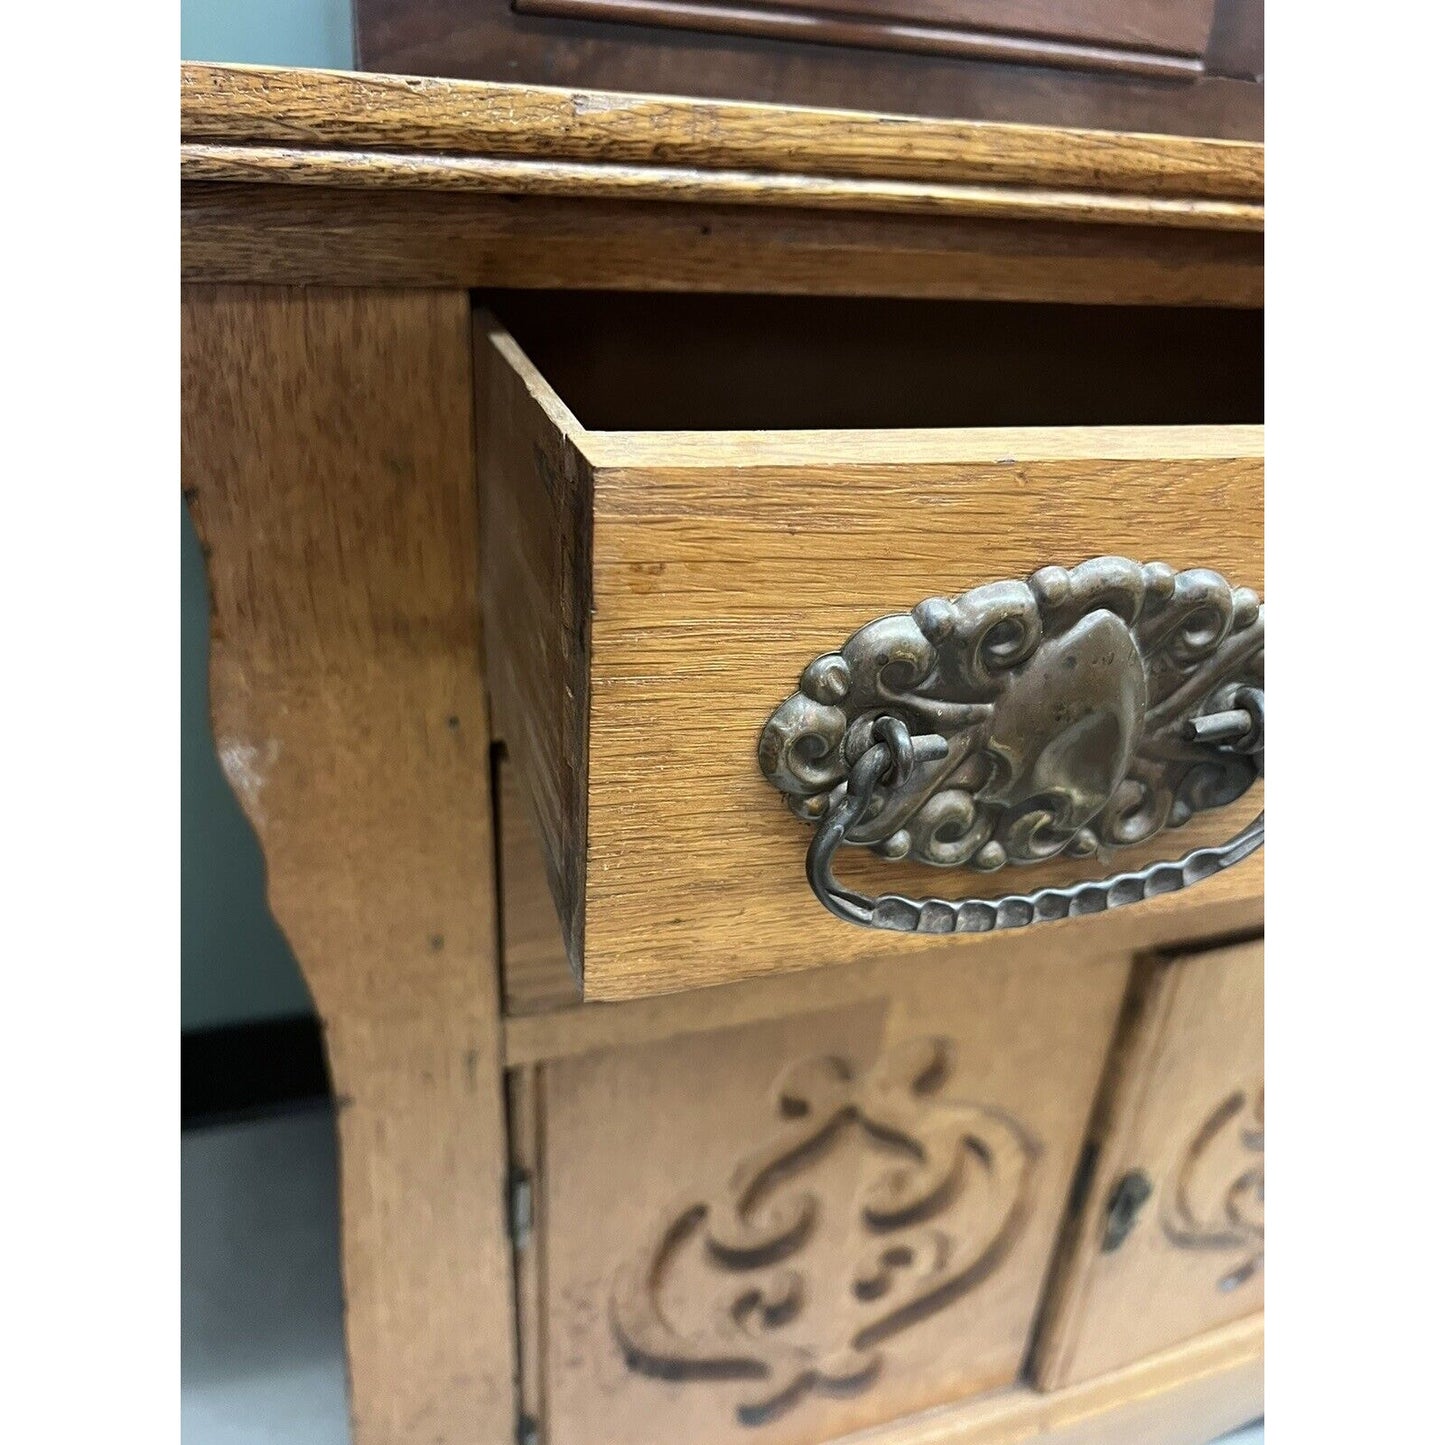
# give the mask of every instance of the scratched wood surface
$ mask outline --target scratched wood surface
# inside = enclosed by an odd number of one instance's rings
[[[514,1439],[513,1334],[509,1257],[502,1208],[505,1173],[489,771],[490,732],[480,672],[468,299],[464,294],[189,287],[182,294],[182,475],[206,555],[212,595],[211,700],[219,757],[264,849],[269,904],[299,960],[322,1020],[339,1113],[343,1273],[352,1411],[357,1445],[501,1445]]]
[[[1257,305],[1262,298],[1262,148],[1259,144],[1069,128],[956,121],[557,88],[191,64],[182,68],[182,268],[188,279],[306,284],[641,288]]]
[[[1263,197],[1263,146],[1257,143],[1058,127],[975,122],[554,87],[214,64],[181,66],[181,134],[201,159],[210,146],[255,146],[294,154],[299,166],[308,155],[464,156],[596,166],[638,166],[685,172],[822,177],[1011,186],[1037,190],[1225,201],[1257,206]]]

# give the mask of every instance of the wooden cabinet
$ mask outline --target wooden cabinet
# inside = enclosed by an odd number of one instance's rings
[[[1264,944],[1257,941],[1220,949],[1149,956],[1140,962],[1131,990],[1111,1079],[1092,1133],[1089,1188],[1061,1266],[1039,1355],[1038,1376],[1051,1387],[1087,1379],[1264,1308]]]
[[[1262,743],[1261,448],[1262,151],[1251,145],[378,77],[188,66],[183,82],[183,477],[212,581],[212,709],[223,765],[265,851],[269,899],[318,1001],[338,1104],[347,1343],[357,1445],[1021,1445],[1202,1445],[1262,1410],[1261,944],[1263,871],[1261,851],[1219,874],[1197,862],[1116,874],[1109,828],[1063,857],[1036,797],[1121,797],[1114,824],[1171,858],[1256,811],[1258,784],[1209,809],[1215,773],[1119,792],[1120,739],[1148,725],[1158,769],[1220,762],[1190,750]],[[810,831],[769,772],[768,719],[809,674],[841,699],[848,637],[901,615],[966,679],[1019,666],[987,705],[1028,724],[1002,738],[1005,771],[976,781],[1049,906],[975,897],[957,906],[880,895],[950,889],[920,850],[858,847],[838,872],[880,900],[865,929],[825,912],[804,874]],[[825,782],[827,810],[885,745],[899,786],[919,777],[870,716],[861,754]],[[1219,702],[1192,665],[1226,643],[1250,667],[1248,690]],[[1001,582],[1015,611],[980,631],[976,589]],[[855,675],[898,676],[864,648]]]
[[[526,1216],[516,1255],[524,1407],[552,1445],[581,1441],[812,1442],[873,1428],[882,1442],[1028,1440],[1046,1418],[1059,1432],[1138,1395],[1155,1369],[1213,1369],[1204,1360],[1230,1358],[1257,1370],[1260,1296],[1249,1117],[1200,1102],[1212,1086],[1257,1073],[1260,943],[1178,955],[1111,921],[1076,948],[1045,930],[966,954],[942,943],[927,958],[855,964],[607,1006],[568,999],[566,964],[534,832],[504,762],[500,779],[506,1029],[514,1187]],[[1140,1168],[1176,1202],[1163,1218],[1156,1199],[1096,1278],[1103,1218],[1120,1178]],[[1138,1421],[1139,1439],[1204,1443],[1259,1389],[1240,1379],[1195,1416]],[[1217,1234],[1220,1207],[1246,1218],[1227,1245]],[[911,1433],[914,1415],[946,1409],[935,1435]]]

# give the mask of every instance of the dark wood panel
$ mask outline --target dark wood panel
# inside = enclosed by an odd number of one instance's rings
[[[1202,53],[1210,28],[1216,0],[805,0],[805,7],[814,11],[905,22],[931,23],[960,28],[1051,37],[1059,39],[1197,54]],[[795,0],[755,0],[765,8],[788,8]]]
[[[938,0],[810,0],[802,6],[777,0],[554,0],[512,0],[517,13],[633,25],[649,25],[743,37],[764,37],[845,47],[888,50],[1141,75],[1190,79],[1204,72],[1200,54],[1208,37],[1212,4],[1175,6],[1178,16],[1201,23],[1188,26],[1102,24],[1106,16],[1093,17],[1092,34],[1064,37],[1047,31],[1047,13],[1034,16],[1035,25],[1017,29],[1005,23],[1013,10],[1092,10],[1094,6],[962,6]],[[996,10],[1000,29],[981,29],[972,12]],[[1062,25],[1070,16],[1062,12],[1053,18]],[[1125,5],[1125,11],[1151,8]]]
[[[1206,54],[1206,67],[1211,74],[1255,81],[1262,80],[1264,72],[1264,0],[1220,0],[1216,7],[1214,23]]]
[[[891,113],[1085,127],[1090,129],[1260,140],[1263,134],[1263,87],[1252,80],[1208,74],[1190,79],[1153,78],[934,55],[913,55],[773,39],[730,37],[651,26],[603,24],[515,14],[506,0],[355,0],[358,65],[365,70],[835,107]],[[1252,0],[1218,0],[1217,35],[1225,9],[1256,2]]]

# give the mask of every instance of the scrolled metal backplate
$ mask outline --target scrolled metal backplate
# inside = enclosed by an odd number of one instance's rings
[[[830,860],[840,842],[868,847],[884,857],[987,872],[1060,856],[1110,856],[1244,795],[1263,773],[1264,611],[1255,592],[1232,586],[1215,571],[1100,556],[1072,568],[1046,567],[1027,580],[994,582],[953,598],[937,597],[862,627],[838,651],[818,657],[803,670],[799,689],[773,712],[758,740],[759,766],[801,818],[820,826],[809,855],[809,876],[824,906],[852,922],[902,930],[978,931],[1097,911],[1188,885],[1244,858],[1263,842],[1263,816],[1225,844],[1101,881],[993,899],[866,899],[837,885]]]

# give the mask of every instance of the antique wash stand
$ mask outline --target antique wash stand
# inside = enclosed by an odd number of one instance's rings
[[[864,1445],[996,1445],[1025,1440],[1200,1445],[1263,1410],[1263,901],[1262,148],[1258,143],[379,76],[188,65],[182,72],[183,478],[212,584],[211,700],[219,756],[265,850],[270,904],[315,994],[338,1103],[346,1326],[359,1445]]]

